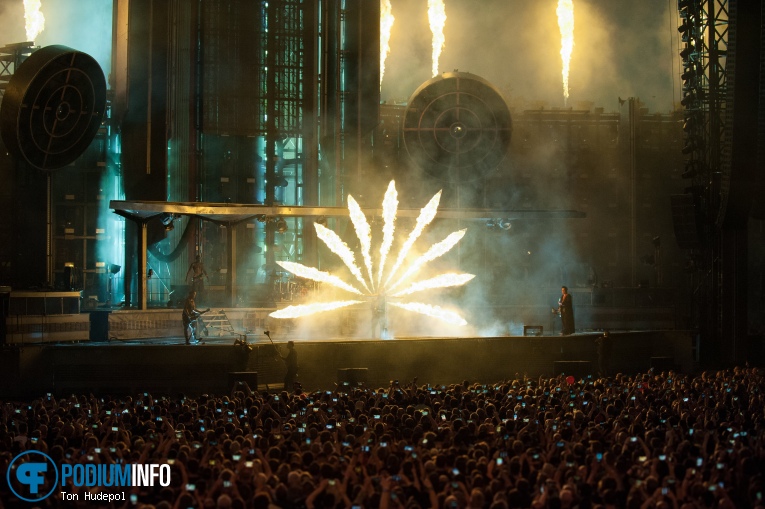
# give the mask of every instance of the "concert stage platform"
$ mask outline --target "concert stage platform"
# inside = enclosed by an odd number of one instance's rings
[[[57,343],[15,344],[0,349],[0,398],[42,397],[47,391],[59,394],[82,393],[134,393],[147,391],[177,394],[228,393],[233,382],[240,380],[270,388],[281,387],[285,369],[273,346],[262,333],[247,338],[252,348],[233,344],[240,336],[209,336],[204,345],[186,346],[180,336]],[[341,339],[305,340],[295,337],[300,367],[299,380],[307,390],[332,388],[340,378],[366,382],[370,387],[387,386],[390,380],[410,381],[417,376],[420,383],[449,384],[465,380],[489,383],[525,374],[534,377],[564,373],[579,376],[598,373],[597,355],[594,340],[601,334],[593,332],[566,336],[516,336],[451,338],[437,337],[401,338],[390,340]],[[635,373],[652,367],[693,372],[696,354],[692,336],[686,331],[611,332],[613,344],[608,366],[609,372]],[[287,339],[272,334],[277,346],[283,347]]]

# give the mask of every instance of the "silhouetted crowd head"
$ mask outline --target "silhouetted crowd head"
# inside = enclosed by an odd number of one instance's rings
[[[342,385],[331,391],[257,392],[240,382],[228,396],[158,397],[147,393],[124,397],[72,396],[3,404],[0,428],[0,498],[7,507],[16,507],[18,501],[5,480],[12,461],[25,450],[44,451],[57,464],[170,464],[170,485],[125,488],[76,485],[71,480],[36,506],[45,507],[266,508],[581,508],[667,508],[680,509],[765,507],[764,373],[749,367],[690,376],[672,372],[582,379],[565,376],[535,379],[523,377],[492,384],[461,383],[447,386],[392,382],[388,388],[373,389]],[[125,493],[125,502],[85,502],[85,492]],[[60,491],[77,496],[77,501],[62,503]]]

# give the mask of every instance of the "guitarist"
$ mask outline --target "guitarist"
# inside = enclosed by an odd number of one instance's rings
[[[194,344],[205,344],[197,338],[197,321],[202,314],[206,313],[209,309],[203,311],[196,308],[195,297],[196,299],[196,292],[191,289],[184,303],[182,318],[186,345],[192,344],[192,338]]]
[[[209,283],[209,278],[201,259],[201,255],[196,255],[195,261],[191,263],[187,272],[185,280],[188,282],[191,275],[191,282],[192,288],[203,301],[204,290],[205,288],[204,282],[205,278]]]

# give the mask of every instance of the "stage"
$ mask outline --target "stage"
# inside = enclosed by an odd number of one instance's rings
[[[51,392],[60,395],[75,393],[135,393],[147,391],[175,394],[229,393],[234,382],[243,380],[262,389],[280,389],[286,368],[268,338],[261,332],[246,335],[250,347],[235,344],[243,335],[208,335],[203,345],[185,345],[183,337],[175,334],[158,337],[111,338],[104,341],[44,342],[7,345],[0,350],[0,398],[36,397]],[[293,337],[299,357],[299,380],[306,390],[330,389],[345,379],[351,383],[363,382],[372,387],[387,386],[391,380],[409,381],[418,376],[418,383],[443,384],[458,383],[464,380],[489,383],[524,375],[535,377],[564,373],[582,376],[599,374],[595,341],[600,332],[564,336],[426,337],[401,337],[391,340],[329,338],[318,340],[309,340]],[[686,372],[695,371],[697,353],[692,335],[688,331],[669,330],[665,331],[612,331],[613,344],[608,361],[608,373],[636,373],[654,367],[661,370],[672,368]],[[271,332],[276,346],[284,353],[288,337]]]

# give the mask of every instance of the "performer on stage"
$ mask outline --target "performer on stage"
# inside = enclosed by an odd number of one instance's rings
[[[287,368],[287,372],[284,379],[284,390],[291,392],[294,388],[298,372],[298,364],[297,353],[295,350],[293,341],[288,341],[287,345],[288,351],[287,355],[281,357],[285,362]]]
[[[385,295],[379,295],[372,303],[372,313],[371,334],[373,338],[380,339],[389,339],[388,335],[387,324],[388,319],[387,312],[387,301]]]
[[[201,260],[201,256],[197,255],[195,258],[195,262],[192,262],[187,272],[185,279],[188,282],[190,275],[191,279],[192,288],[196,293],[200,300],[202,300],[204,296],[204,291],[205,287],[204,282],[205,278],[209,283],[209,277]]]
[[[195,297],[196,299],[196,292],[191,289],[184,303],[182,317],[182,321],[184,329],[185,340],[185,344],[188,345],[192,343],[192,337],[194,344],[205,344],[196,337],[198,332],[197,325],[198,325],[197,321],[201,315],[209,310],[202,311],[196,308]]]
[[[561,335],[569,335],[575,333],[575,325],[572,295],[568,293],[568,289],[566,286],[562,286],[561,291],[561,296],[558,301],[558,313],[560,314],[562,325],[562,330]]]

